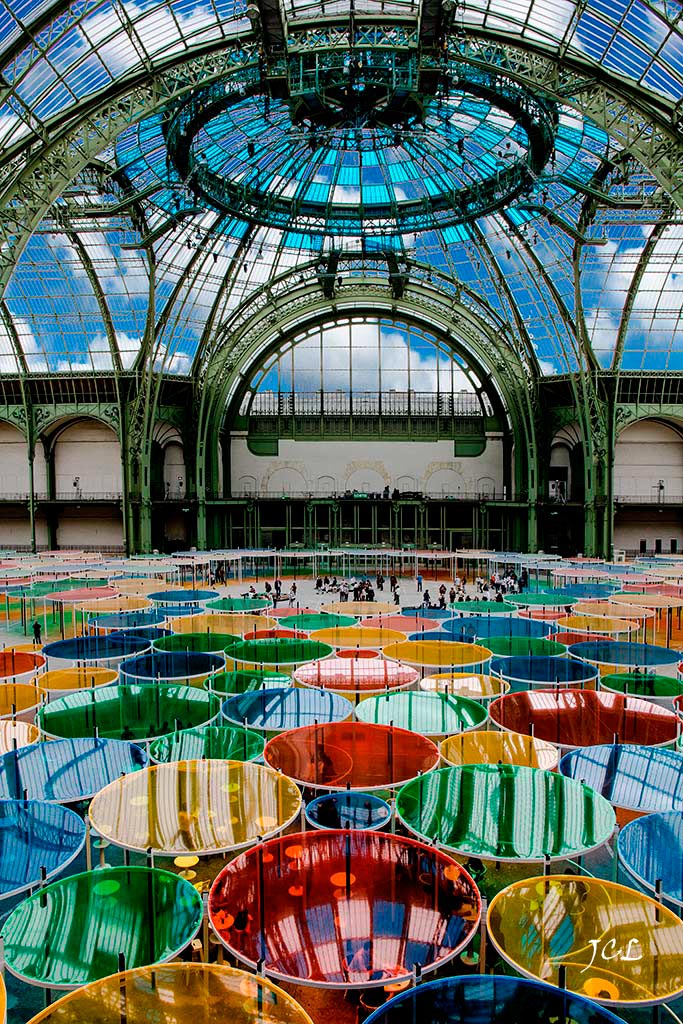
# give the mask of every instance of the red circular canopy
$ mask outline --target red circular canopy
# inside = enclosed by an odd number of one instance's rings
[[[274,978],[306,984],[346,988],[374,986],[410,977],[417,963],[425,970],[435,969],[456,955],[468,942],[477,927],[481,909],[480,895],[470,875],[449,856],[417,841],[384,833],[353,830],[345,831],[315,831],[273,839],[242,854],[225,867],[214,882],[209,897],[209,918],[215,931],[234,956],[254,967],[262,959],[266,973]]]
[[[439,750],[431,740],[414,732],[390,726],[352,721],[306,726],[281,733],[267,744],[264,751],[265,763],[304,785],[329,789],[339,789],[348,786],[353,789],[384,788],[402,783],[436,767],[440,759]]]
[[[44,596],[46,600],[65,603],[76,603],[94,600],[114,598],[120,595],[118,591],[111,587],[103,586],[105,587],[89,587],[77,588],[70,590],[52,592]]]
[[[341,658],[338,656],[300,666],[293,674],[296,682],[306,686],[340,692],[379,692],[407,687],[414,684],[419,677],[418,669],[395,662],[375,658],[365,661],[346,656]]]
[[[678,731],[677,716],[671,711],[650,701],[620,694],[576,689],[557,690],[549,689],[511,693],[492,702],[489,709],[490,718],[497,725],[510,731],[527,735],[532,733],[536,738],[568,747],[584,747],[616,742],[624,744],[660,745],[670,743],[676,738]]]

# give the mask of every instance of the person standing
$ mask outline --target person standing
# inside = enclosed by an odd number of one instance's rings
[[[33,639],[34,645],[42,645],[41,632],[41,624],[39,620],[35,620],[33,624]]]
[[[416,580],[417,592],[421,593],[423,589],[423,578],[422,574],[418,572],[416,576]]]

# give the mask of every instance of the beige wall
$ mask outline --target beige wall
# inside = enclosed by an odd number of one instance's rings
[[[84,494],[122,493],[122,468],[119,442],[115,433],[104,424],[93,421],[84,421],[69,426],[60,433],[55,443],[54,453],[55,471],[55,488],[57,494],[73,494],[79,489]],[[79,483],[78,488],[74,487],[74,482],[78,477]]]
[[[233,492],[251,491],[261,495],[309,493],[327,495],[353,490],[380,493],[386,485],[404,491],[415,491],[434,496],[503,491],[503,444],[500,435],[488,436],[486,449],[480,457],[453,457],[453,441],[419,442],[279,441],[279,456],[256,456],[248,450],[246,437],[233,435],[231,453]]]
[[[683,496],[683,438],[676,430],[662,423],[646,420],[631,425],[622,431],[616,443],[613,474],[615,498],[626,496],[658,497],[659,492],[659,482],[663,481],[663,494],[667,496]]]

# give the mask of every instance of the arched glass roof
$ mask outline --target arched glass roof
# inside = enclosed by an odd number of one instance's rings
[[[657,124],[676,135],[683,89],[682,4],[674,0],[472,0],[438,7],[440,52],[420,32],[434,11],[409,0],[356,0],[350,29],[350,0],[287,0],[277,9],[241,0],[79,0],[73,3],[0,0],[0,253],[17,251],[0,289],[0,372],[39,374],[127,373],[147,361],[164,373],[188,376],[226,323],[283,275],[315,264],[320,280],[336,277],[336,259],[362,277],[365,256],[386,258],[389,275],[424,264],[471,293],[509,330],[509,350],[529,348],[541,376],[589,368],[617,371],[677,371],[683,369],[682,221],[676,198],[660,182],[678,158],[651,143]],[[562,85],[553,91],[546,68],[562,61]],[[37,213],[19,225],[15,214],[29,198]],[[650,167],[635,157],[650,146]],[[605,109],[603,84],[613,105]]]

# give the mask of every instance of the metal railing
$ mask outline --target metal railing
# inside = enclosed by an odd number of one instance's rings
[[[655,488],[651,493],[638,495],[628,494],[614,494],[614,503],[629,504],[668,505],[674,505],[683,504],[683,495],[671,494],[663,491],[659,491]]]

